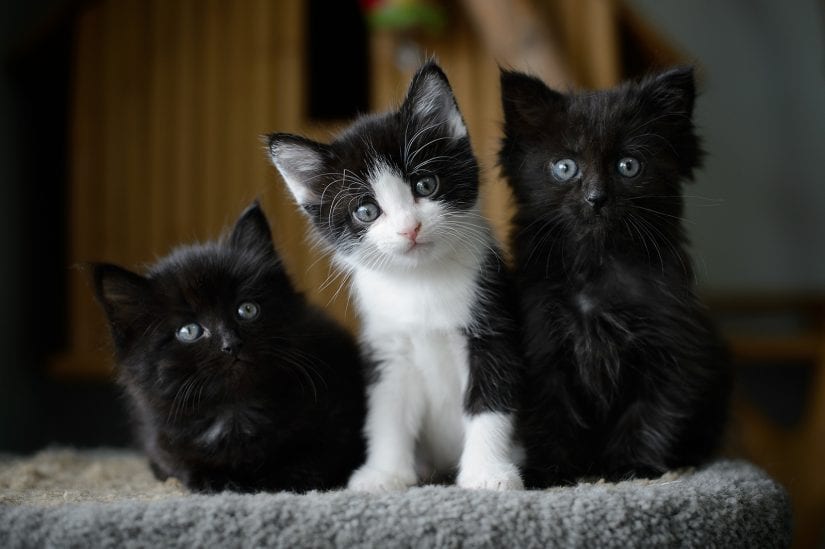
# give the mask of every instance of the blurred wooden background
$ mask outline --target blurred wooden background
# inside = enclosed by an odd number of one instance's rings
[[[70,264],[108,260],[138,270],[178,245],[217,237],[253,199],[260,198],[270,219],[278,246],[298,286],[350,328],[356,323],[340,278],[335,278],[323,253],[307,244],[306,225],[267,159],[259,136],[270,131],[296,132],[325,141],[348,120],[314,120],[308,113],[307,2],[300,0],[103,0],[87,3],[76,19],[71,86],[69,221],[66,226]],[[560,87],[605,87],[658,66],[691,61],[668,43],[651,26],[619,0],[563,0],[494,2],[485,0],[443,1],[447,24],[440,32],[373,30],[368,33],[369,109],[383,112],[402,101],[413,67],[399,62],[399,51],[413,43],[422,56],[434,54],[449,76],[483,170],[483,206],[503,241],[511,209],[507,187],[499,180],[496,162],[501,120],[497,64],[532,72]],[[812,404],[807,426],[789,434],[771,425],[752,407],[737,405],[737,416],[743,423],[739,450],[790,486],[798,516],[797,545],[805,546],[817,539],[825,513],[825,485],[814,481],[822,454],[825,385],[820,380],[819,400]],[[52,361],[52,373],[65,377],[110,377],[111,357],[103,321],[81,269],[67,272],[69,342],[66,351]],[[825,368],[822,324],[816,323],[806,357],[816,365],[819,381]],[[765,359],[757,340],[733,338],[738,358]],[[798,344],[778,342],[779,358],[798,352]],[[742,304],[717,301],[720,310],[738,310]],[[761,312],[758,299],[747,302]]]
[[[331,276],[327,260],[307,243],[305,222],[286,195],[276,172],[268,163],[259,136],[272,130],[301,133],[325,140],[346,121],[320,123],[307,117],[306,6],[302,0],[178,1],[104,0],[89,4],[76,20],[71,108],[69,262],[108,261],[139,269],[180,244],[217,237],[253,199],[260,198],[272,222],[274,234],[298,285],[342,321],[353,327],[354,315],[347,311],[347,294]],[[470,1],[446,3],[448,26],[441,33],[404,35],[386,30],[369,33],[370,108],[385,111],[402,101],[412,70],[398,67],[395,58],[400,41],[414,39],[424,55],[434,54],[449,75],[483,169],[485,209],[502,238],[510,215],[508,194],[495,166],[501,121],[497,63],[535,72],[562,86],[608,86],[620,79],[619,28],[631,26],[639,35],[638,43],[651,52],[668,51],[662,44],[654,44],[638,22],[615,2],[600,0],[562,0],[537,7],[526,1],[499,3]],[[83,271],[69,271],[70,346],[54,363],[55,372],[94,376],[110,371],[110,358],[100,312],[94,303]],[[550,41],[550,29],[559,29],[559,39]],[[549,23],[563,18],[569,23],[562,27]],[[561,62],[571,54],[576,63]],[[525,43],[525,32],[534,37]]]

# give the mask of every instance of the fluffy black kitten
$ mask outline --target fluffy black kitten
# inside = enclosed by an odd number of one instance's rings
[[[512,240],[521,297],[528,368],[520,433],[527,450],[526,481],[531,487],[570,482],[581,476],[597,475],[612,479],[660,474],[670,468],[701,463],[718,447],[725,422],[729,389],[727,356],[695,293],[693,275],[681,221],[683,213],[681,182],[691,178],[703,155],[692,122],[695,93],[692,69],[681,68],[606,91],[564,94],[551,90],[537,78],[503,70],[501,80],[506,132],[499,160],[517,201]]]
[[[190,489],[207,491],[229,489],[242,491],[327,489],[343,485],[354,468],[363,462],[362,428],[364,412],[363,382],[357,347],[350,335],[312,306],[295,291],[274,248],[268,223],[257,203],[242,215],[229,236],[218,242],[182,247],[155,264],[144,277],[107,263],[92,266],[96,297],[108,316],[119,366],[119,380],[129,397],[140,441],[158,478],[177,477]]]

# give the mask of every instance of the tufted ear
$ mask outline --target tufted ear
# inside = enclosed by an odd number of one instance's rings
[[[521,72],[500,69],[500,78],[502,102],[505,121],[505,128],[508,133],[521,133],[539,125],[546,119],[548,114],[564,109],[566,101],[565,95],[550,88],[538,78]]]
[[[115,345],[120,349],[124,344],[124,339],[129,330],[135,328],[146,315],[147,306],[153,299],[151,280],[115,265],[106,263],[92,263],[91,268],[91,275],[95,297],[105,312],[109,322]]]
[[[686,67],[676,67],[653,76],[643,83],[643,88],[651,97],[657,103],[670,112],[692,117],[696,95],[694,72],[692,67]]]
[[[667,136],[676,157],[681,175],[688,181],[692,180],[696,168],[700,166],[704,157],[700,138],[696,135],[693,119],[693,114],[696,96],[694,72],[693,67],[677,67],[647,78],[641,82],[641,88],[649,99],[648,103],[655,109],[657,130]]]
[[[282,133],[274,133],[267,136],[268,148],[271,160],[279,171],[296,201],[300,206],[308,206],[320,204],[322,191],[320,177],[324,169],[325,161],[329,155],[329,150],[328,146],[297,135]]]
[[[236,222],[229,237],[229,245],[236,249],[252,251],[270,257],[277,258],[273,243],[270,226],[266,217],[257,200],[244,211]]]
[[[467,130],[446,75],[434,61],[427,61],[415,74],[412,79],[405,99],[400,111],[411,117],[423,120],[429,124],[444,124],[452,137],[461,138],[467,136]]]

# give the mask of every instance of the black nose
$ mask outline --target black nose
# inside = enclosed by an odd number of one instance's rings
[[[589,205],[595,209],[598,209],[605,204],[607,198],[607,194],[601,189],[596,188],[588,190],[585,195],[585,200]]]
[[[221,349],[223,353],[230,355],[236,355],[238,352],[240,348],[240,344],[234,344],[236,345],[228,344],[224,344]]]
[[[222,340],[221,347],[221,351],[226,354],[234,356],[238,354],[242,346],[242,342],[238,336],[233,333],[225,334]]]

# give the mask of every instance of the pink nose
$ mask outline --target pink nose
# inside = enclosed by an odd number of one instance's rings
[[[406,237],[412,241],[415,242],[416,239],[421,227],[421,223],[419,222],[414,226],[416,227],[411,227],[404,230],[398,232],[398,234]]]

